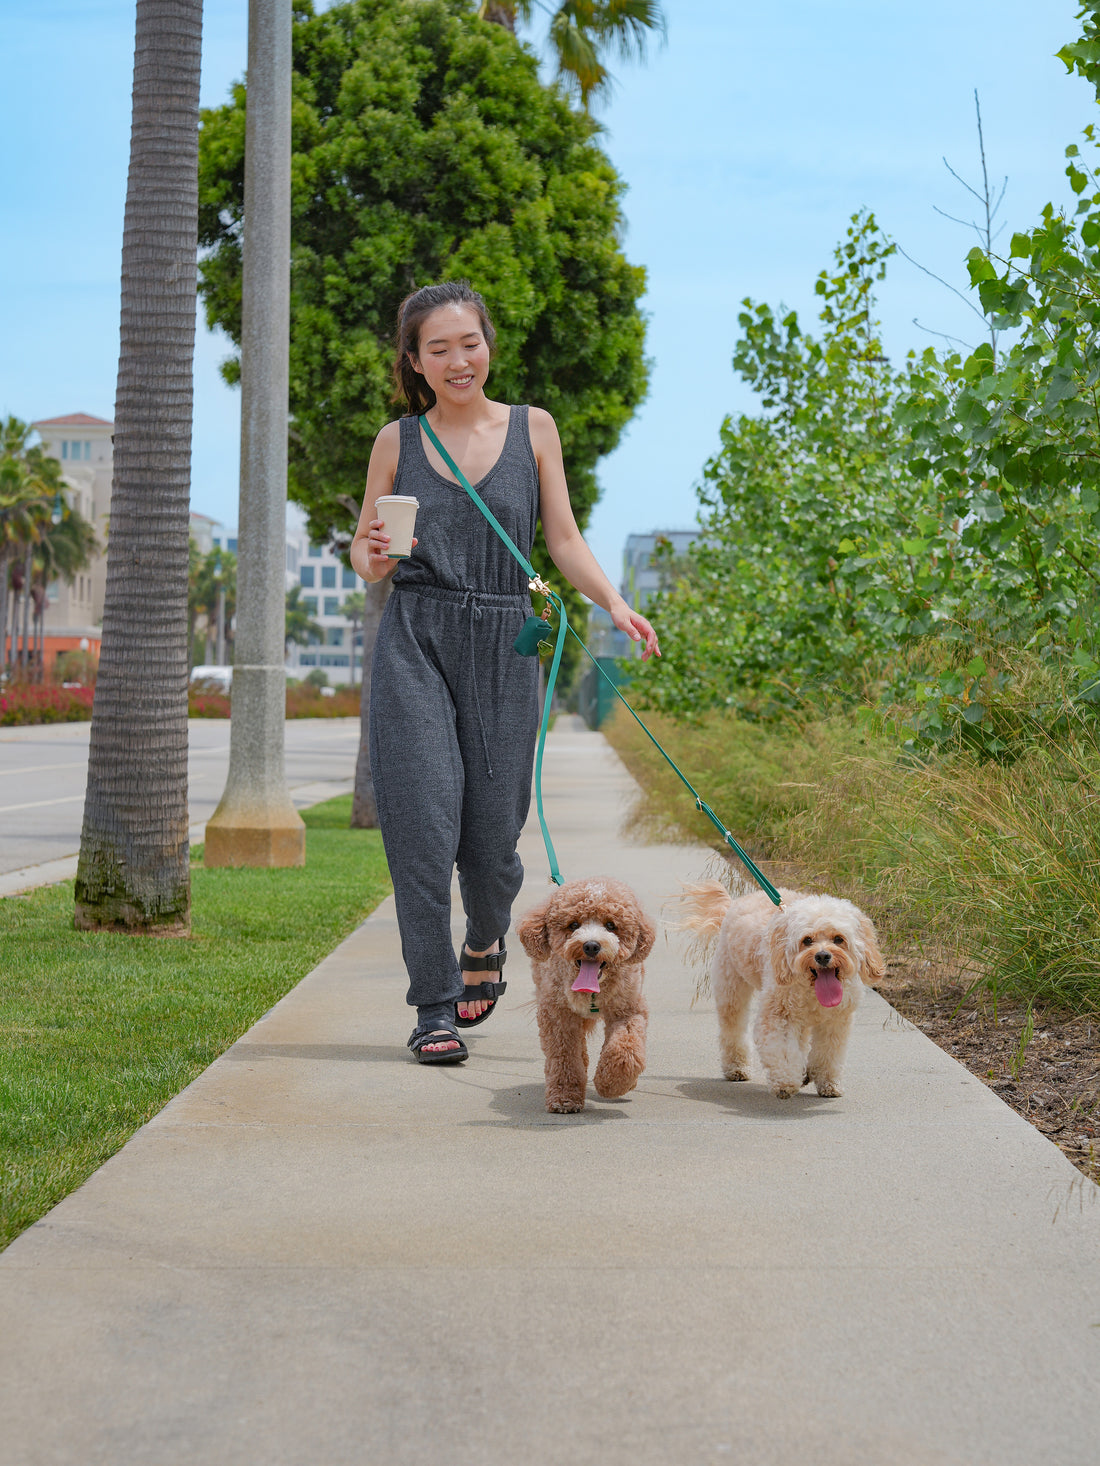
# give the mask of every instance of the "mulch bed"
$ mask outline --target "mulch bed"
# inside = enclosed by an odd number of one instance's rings
[[[1051,1140],[1083,1174],[1100,1184],[1100,1015],[1070,1017],[1036,1007],[1032,1014],[1033,1032],[1025,1044],[1026,1008],[995,1005],[988,994],[968,993],[966,984],[949,976],[926,976],[905,959],[889,963],[886,978],[875,987],[897,1010]]]

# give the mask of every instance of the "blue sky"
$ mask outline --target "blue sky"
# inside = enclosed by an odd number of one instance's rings
[[[665,0],[669,41],[643,67],[616,64],[618,89],[601,112],[608,154],[628,184],[625,250],[648,270],[648,352],[654,363],[649,397],[600,471],[603,493],[587,537],[615,581],[626,534],[693,524],[696,483],[726,414],[752,409],[752,398],[729,365],[743,296],[796,308],[805,326],[816,314],[813,284],[856,209],[872,208],[886,231],[927,268],[965,289],[964,258],[974,238],[934,210],[975,218],[972,201],[944,169],[943,156],[971,183],[981,180],[972,93],[980,92],[990,176],[1009,182],[1001,216],[1010,230],[1030,227],[1045,202],[1066,200],[1063,151],[1097,112],[1093,92],[1053,56],[1077,31],[1075,0],[787,0],[771,7],[754,0]],[[134,0],[0,0],[6,54],[0,118],[7,139],[0,248],[3,289],[0,411],[33,420],[79,410],[111,418],[117,372],[119,268],[129,137]],[[192,507],[232,525],[237,520],[239,397],[217,374],[227,343],[201,329],[197,346]],[[934,339],[913,324],[977,341],[966,306],[904,259],[894,259],[879,299],[886,353],[896,362]],[[218,105],[245,65],[247,0],[206,0],[202,104]]]

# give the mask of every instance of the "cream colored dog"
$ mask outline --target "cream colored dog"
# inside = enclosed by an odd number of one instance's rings
[[[872,921],[850,901],[782,889],[783,906],[777,909],[762,891],[733,897],[718,880],[688,886],[680,900],[686,913],[683,924],[705,939],[717,936],[710,976],[718,1014],[722,1073],[729,1081],[750,1079],[749,1014],[755,992],[760,994],[752,1035],[768,1082],[777,1098],[789,1098],[811,1081],[820,1096],[840,1096],[842,1068],[853,1018],[863,985],[882,979],[884,967]]]

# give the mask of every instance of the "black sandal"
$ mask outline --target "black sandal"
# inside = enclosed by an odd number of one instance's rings
[[[440,1064],[464,1062],[469,1056],[469,1052],[461,1038],[446,1020],[434,1020],[414,1030],[406,1044],[412,1050],[418,1063],[423,1064]],[[438,1050],[426,1052],[425,1045],[434,1042],[445,1042],[453,1038],[459,1046],[454,1049]]]
[[[456,1012],[455,1022],[461,1027],[475,1026],[486,1020],[495,1010],[497,1000],[507,987],[506,981],[487,980],[473,985],[466,984],[462,997],[456,1001],[463,1003],[478,1001],[488,1001],[492,1005],[476,1018],[462,1017]],[[461,971],[488,971],[499,972],[505,963],[507,955],[504,939],[500,938],[500,951],[477,957],[467,952],[464,947],[459,956],[459,963]]]

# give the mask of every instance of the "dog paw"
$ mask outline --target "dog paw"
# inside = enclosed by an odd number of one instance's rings
[[[843,1091],[836,1081],[824,1079],[817,1079],[815,1085],[817,1094],[822,1097],[842,1097]]]
[[[626,1054],[604,1055],[598,1064],[592,1080],[597,1093],[602,1099],[620,1098],[634,1089],[641,1074],[644,1070],[644,1066],[634,1055]]]
[[[723,1076],[726,1080],[737,1082],[749,1081],[751,1076],[750,1070],[745,1066],[730,1065],[723,1067]]]
[[[774,1085],[772,1091],[775,1097],[781,1099],[788,1099],[794,1097],[799,1091],[801,1085],[797,1083],[791,1084],[780,1084]]]
[[[548,1096],[545,1105],[546,1110],[551,1113],[561,1113],[566,1114],[582,1112],[586,1104],[584,1098],[574,1099],[562,1097],[558,1098],[552,1098]]]

